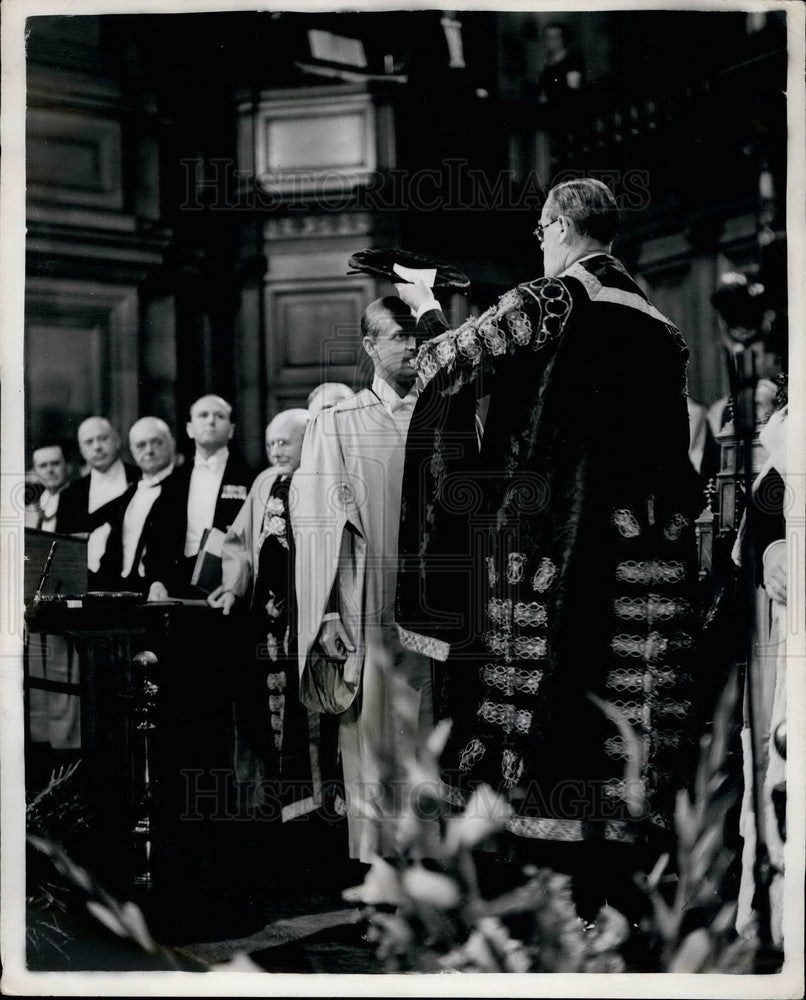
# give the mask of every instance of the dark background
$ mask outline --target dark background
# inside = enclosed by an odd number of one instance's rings
[[[277,410],[304,402],[310,388],[325,378],[362,379],[357,317],[383,286],[345,276],[348,255],[364,246],[400,246],[438,255],[465,270],[473,282],[469,299],[448,303],[459,320],[519,280],[540,276],[542,261],[533,231],[545,188],[568,171],[598,175],[610,183],[623,208],[623,232],[615,249],[662,310],[678,323],[692,350],[691,395],[708,405],[727,391],[710,294],[721,271],[763,264],[778,234],[777,295],[786,297],[781,244],[786,178],[786,31],[783,13],[697,12],[460,12],[465,67],[452,68],[438,11],[346,14],[232,13],[39,17],[28,19],[28,215],[26,337],[26,449],[57,441],[74,450],[75,428],[89,413],[106,413],[124,434],[137,416],[155,413],[183,432],[188,403],[210,390],[235,403],[236,443],[256,469],[263,464],[262,429]],[[332,112],[344,94],[368,109],[374,160],[338,189],[257,192],[253,172],[260,154],[250,129],[282,102],[292,122],[300,101]],[[545,57],[542,28],[559,18],[573,30],[573,47],[586,64],[583,88],[560,110],[540,104],[537,82]],[[310,28],[362,40],[368,64],[345,81],[343,65],[314,65],[308,41]],[[329,148],[312,151],[328,166]]]

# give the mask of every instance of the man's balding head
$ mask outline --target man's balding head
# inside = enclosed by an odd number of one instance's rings
[[[308,411],[311,419],[323,410],[332,407],[342,400],[350,398],[355,394],[345,383],[331,382],[325,382],[314,388],[308,396]]]
[[[308,409],[294,408],[280,412],[267,426],[265,438],[267,458],[272,466],[285,474],[292,474],[299,466],[303,440],[309,417]]]
[[[120,438],[116,430],[106,418],[97,416],[92,416],[83,421],[78,428],[77,436],[80,452],[85,462],[93,469],[99,472],[105,472],[118,459],[120,448]]]
[[[145,476],[154,476],[173,462],[175,445],[173,437],[167,424],[161,419],[154,417],[144,417],[135,422],[129,432],[129,445],[133,458]]]

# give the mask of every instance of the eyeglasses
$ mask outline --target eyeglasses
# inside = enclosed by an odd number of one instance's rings
[[[538,223],[537,227],[532,233],[537,237],[541,246],[543,245],[545,232],[550,226],[559,221],[559,217],[558,217],[545,224]]]

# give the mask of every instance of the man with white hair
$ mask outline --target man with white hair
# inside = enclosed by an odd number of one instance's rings
[[[412,420],[404,483],[398,621],[445,643],[447,687],[442,705],[454,722],[442,765],[454,801],[464,799],[479,782],[498,788],[513,807],[501,848],[517,859],[573,871],[576,900],[586,918],[594,917],[605,895],[615,908],[640,906],[630,873],[668,846],[677,792],[687,781],[695,754],[698,689],[694,662],[697,576],[694,522],[704,503],[698,478],[688,459],[689,435],[685,395],[687,350],[678,329],[654,307],[610,250],[619,225],[616,200],[603,183],[585,178],[560,183],[548,193],[535,234],[543,249],[545,276],[514,287],[485,312],[453,329],[423,283],[396,286],[426,337],[415,365],[428,382]],[[476,400],[490,396],[481,449],[473,448]]]
[[[236,741],[234,766],[242,803],[250,809],[264,804],[266,780],[283,779],[285,791],[281,791],[282,819],[291,819],[315,809],[321,802],[320,782],[314,782],[308,742],[309,722],[297,696],[295,595],[293,581],[293,544],[288,509],[292,478],[298,467],[309,411],[300,408],[280,412],[266,427],[267,452],[271,465],[257,477],[239,513],[226,535],[222,555],[222,584],[208,596],[208,603],[229,616],[237,605],[250,612],[250,634],[254,639],[239,672],[234,707]],[[315,737],[319,725],[309,727]]]
[[[98,588],[106,590],[136,591],[157,599],[165,596],[161,581],[171,576],[181,556],[182,539],[171,529],[176,522],[177,491],[164,489],[164,483],[173,473],[175,448],[173,437],[166,423],[157,417],[145,417],[136,421],[129,431],[129,448],[142,474],[141,479],[129,487],[124,494],[92,515],[89,523],[93,527],[109,525],[109,536],[98,574]]]
[[[223,610],[228,615],[237,600],[251,599],[256,581],[261,546],[268,535],[264,528],[269,522],[266,516],[267,505],[275,486],[290,480],[299,465],[301,449],[309,414],[305,408],[283,410],[266,427],[267,452],[271,465],[256,478],[238,515],[228,531],[224,546],[222,561],[223,583],[208,597],[208,603]]]
[[[105,417],[91,416],[79,425],[77,436],[80,452],[90,471],[64,489],[60,497],[56,520],[56,531],[63,533],[89,532],[89,517],[105,505],[118,498],[140,477],[140,469],[120,460],[120,437],[110,422]],[[88,590],[97,589],[96,577],[106,545],[109,527],[102,525],[89,535],[87,551],[88,573]]]

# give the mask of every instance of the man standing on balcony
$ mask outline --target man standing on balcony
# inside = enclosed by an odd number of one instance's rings
[[[396,286],[427,337],[414,364],[428,383],[420,396],[409,434],[403,490],[397,621],[450,645],[441,709],[455,721],[443,761],[445,779],[461,801],[479,781],[500,789],[512,806],[506,846],[514,858],[572,872],[579,912],[591,918],[605,899],[630,910],[631,871],[645,863],[639,846],[665,847],[677,790],[684,780],[694,742],[689,728],[696,697],[692,667],[695,566],[694,521],[702,506],[698,480],[689,461],[685,377],[687,350],[675,326],[655,309],[610,250],[618,226],[618,206],[605,184],[586,178],[559,184],[548,193],[536,234],[543,248],[546,276],[511,289],[490,309],[453,330],[422,283]],[[474,448],[476,399],[490,395],[481,448]]]
[[[583,83],[584,66],[581,56],[570,47],[570,29],[562,23],[553,22],[546,25],[543,33],[547,58],[546,63],[538,78],[537,91],[540,102],[547,103],[555,110],[562,110],[566,104],[571,92],[579,90]]]

